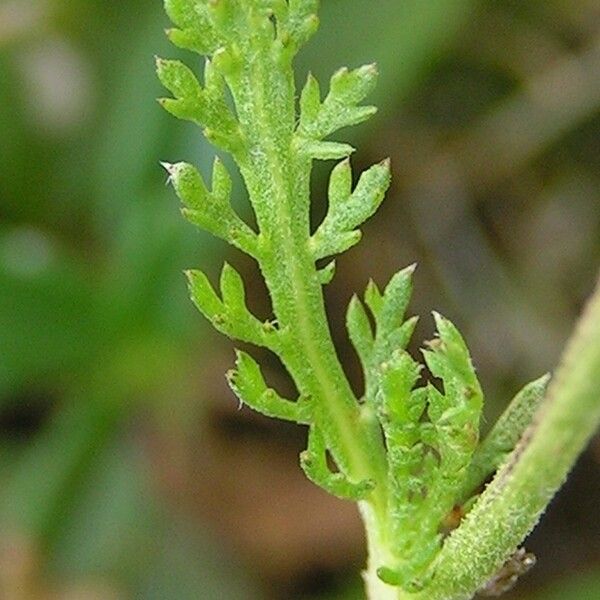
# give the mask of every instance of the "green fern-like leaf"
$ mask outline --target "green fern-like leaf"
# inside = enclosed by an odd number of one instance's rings
[[[217,330],[234,339],[264,347],[276,354],[296,385],[297,400],[285,399],[266,383],[260,365],[246,352],[238,351],[235,366],[227,375],[230,386],[240,402],[267,416],[308,425],[307,448],[299,460],[308,478],[335,496],[359,502],[375,557],[369,576],[370,585],[390,598],[389,586],[398,586],[406,592],[426,594],[435,580],[436,562],[445,549],[448,517],[457,505],[462,507],[515,446],[544,390],[545,380],[535,382],[520,392],[483,444],[478,444],[483,395],[465,342],[453,323],[434,312],[437,338],[425,346],[422,365],[407,351],[418,319],[407,315],[415,265],[396,273],[382,291],[370,281],[362,299],[353,295],[346,314],[348,334],[362,364],[365,386],[363,397],[356,396],[338,359],[324,308],[323,288],[335,275],[335,260],[320,268],[321,259],[342,253],[359,242],[361,225],[377,211],[390,185],[390,163],[386,159],[363,172],[353,188],[352,146],[331,138],[341,129],[364,122],[377,111],[364,102],[378,78],[375,65],[336,71],[324,96],[316,78],[311,74],[299,94],[294,82],[293,57],[317,29],[317,0],[165,0],[166,11],[175,26],[166,32],[173,44],[206,57],[201,78],[180,61],[157,59],[157,76],[172,96],[159,101],[170,114],[198,124],[208,140],[234,158],[256,217],[256,231],[249,227],[232,208],[233,182],[222,161],[215,160],[210,187],[195,167],[185,162],[163,164],[183,206],[182,213],[193,224],[217,236],[256,259],[272,300],[272,318],[263,322],[248,310],[243,277],[229,264],[223,265],[218,292],[202,271],[188,271],[190,293],[196,306]],[[313,160],[338,160],[329,177],[327,214],[314,233],[310,231],[310,189]],[[425,364],[432,378],[427,382]]]

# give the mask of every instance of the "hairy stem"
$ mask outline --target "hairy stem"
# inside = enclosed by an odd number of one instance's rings
[[[436,574],[431,587],[421,595],[415,596],[415,600],[461,600],[471,598],[505,562],[535,526],[546,507],[567,476],[574,463],[600,423],[600,386],[598,379],[600,368],[600,285],[590,300],[565,351],[557,372],[549,388],[545,399],[533,422],[511,455],[460,527],[447,539],[437,561]]]
[[[400,588],[388,585],[379,578],[377,571],[382,565],[393,564],[394,556],[389,552],[385,534],[378,525],[377,520],[370,505],[362,502],[359,506],[360,512],[366,531],[368,559],[366,568],[363,575],[367,597],[371,600],[407,600],[411,597]]]
[[[292,69],[270,69],[270,61],[260,46],[255,46],[250,53],[244,76],[247,81],[236,89],[250,92],[247,97],[236,97],[239,119],[250,147],[248,162],[241,169],[256,213],[259,226],[260,266],[270,293],[282,338],[281,358],[303,395],[310,397],[315,404],[314,422],[321,427],[338,467],[353,481],[372,479],[376,486],[369,499],[375,517],[370,524],[381,532],[385,531],[386,512],[386,457],[381,433],[377,420],[360,407],[337,357],[327,321],[322,290],[315,263],[310,251],[310,158],[300,158],[294,146],[295,112],[295,98]],[[274,88],[282,93],[275,95],[271,92]]]

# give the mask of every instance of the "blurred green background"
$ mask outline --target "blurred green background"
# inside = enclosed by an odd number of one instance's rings
[[[305,481],[296,464],[306,432],[239,410],[222,377],[234,358],[231,344],[209,329],[187,299],[182,269],[201,266],[214,276],[226,255],[246,276],[254,309],[268,315],[266,296],[251,266],[221,243],[185,224],[158,160],[191,160],[206,172],[214,154],[193,126],[170,119],[153,100],[162,93],[153,71],[153,55],[178,56],[161,33],[168,23],[159,0],[0,0],[0,600],[361,599],[359,572],[364,556],[361,528],[352,505],[332,500]],[[364,242],[341,258],[336,278],[327,291],[334,336],[352,380],[359,386],[356,364],[343,330],[343,314],[352,291],[363,289],[370,275],[382,284],[397,268],[418,261],[413,311],[424,316],[415,337],[425,340],[433,332],[428,313],[437,308],[455,321],[467,337],[488,397],[486,428],[522,383],[552,369],[584,300],[592,289],[600,257],[600,4],[592,0],[322,0],[321,30],[297,60],[299,81],[309,68],[324,82],[336,67],[378,61],[382,73],[375,101],[382,109],[376,118],[347,136],[360,147],[354,160],[357,168],[391,155],[395,182],[381,212],[366,226]],[[595,440],[526,546],[538,555],[538,565],[507,598],[581,600],[600,599],[600,440]],[[320,216],[327,164],[315,172],[315,220]],[[272,378],[286,385],[277,364],[266,356]],[[238,184],[240,212],[249,213]],[[199,58],[189,55],[185,60],[199,68]]]

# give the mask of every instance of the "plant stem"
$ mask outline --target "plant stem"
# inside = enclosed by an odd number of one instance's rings
[[[394,557],[390,553],[385,538],[385,532],[382,532],[378,525],[376,516],[373,513],[372,507],[366,503],[360,503],[359,508],[366,532],[368,557],[367,568],[363,573],[363,577],[367,596],[370,600],[408,600],[409,596],[405,594],[400,588],[388,585],[381,580],[376,571],[383,565],[393,564]]]
[[[314,422],[322,429],[332,455],[341,471],[355,482],[371,478],[376,485],[368,500],[370,518],[366,524],[381,543],[385,538],[387,517],[386,458],[381,430],[375,417],[358,403],[340,363],[332,340],[325,310],[322,288],[310,247],[310,181],[311,159],[300,155],[294,144],[295,114],[295,95],[291,65],[283,75],[281,67],[273,68],[262,47],[258,44],[249,52],[244,74],[245,81],[234,89],[238,117],[249,148],[247,162],[240,165],[259,226],[260,266],[269,291],[281,336],[281,358],[302,394],[311,398],[315,405]]]
[[[465,600],[472,597],[506,561],[531,531],[600,423],[600,296],[600,286],[598,286],[578,323],[545,398],[531,425],[515,449],[459,528],[447,539],[437,560],[436,573],[431,587],[424,593],[412,597],[416,600]]]

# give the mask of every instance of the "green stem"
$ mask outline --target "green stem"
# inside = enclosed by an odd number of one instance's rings
[[[600,385],[598,381],[600,370],[600,285],[590,300],[567,346],[556,374],[548,390],[546,397],[531,426],[525,433],[514,451],[463,523],[447,540],[437,561],[436,574],[431,587],[421,595],[413,596],[415,600],[465,600],[472,597],[480,587],[488,581],[516,549],[535,526],[544,510],[565,479],[577,458],[583,450],[600,423]]]
[[[382,531],[377,521],[377,516],[373,514],[373,508],[367,503],[359,503],[359,508],[366,532],[368,558],[367,567],[363,575],[367,597],[371,600],[406,600],[410,598],[400,588],[386,584],[378,577],[377,570],[383,565],[394,564],[395,557],[389,550],[389,545],[386,539],[385,531]]]
[[[377,530],[378,540],[384,541],[387,520],[386,459],[382,436],[377,420],[359,405],[340,363],[332,340],[325,310],[322,288],[310,247],[310,158],[300,156],[294,145],[295,113],[295,93],[291,66],[283,72],[282,65],[273,66],[263,47],[255,45],[246,53],[248,57],[241,84],[233,87],[238,115],[249,150],[247,160],[241,169],[259,225],[259,264],[269,290],[281,335],[281,358],[303,395],[310,397],[315,404],[314,421],[321,427],[329,448],[340,470],[354,482],[370,479],[377,483],[369,498],[371,517],[367,526]]]

